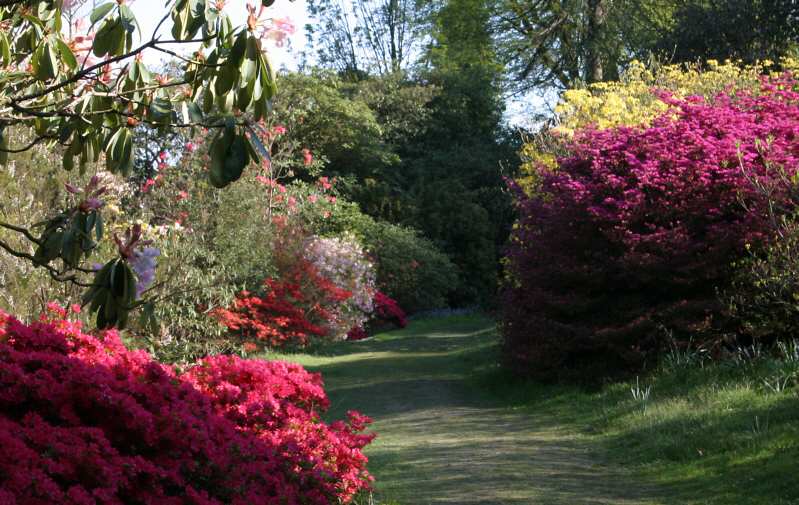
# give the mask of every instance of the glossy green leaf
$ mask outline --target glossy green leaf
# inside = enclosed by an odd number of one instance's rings
[[[0,62],[5,66],[11,65],[11,60],[10,43],[5,33],[0,31]]]
[[[32,57],[31,62],[34,77],[42,81],[52,80],[56,75],[57,67],[57,61],[48,42],[43,42],[37,49]]]
[[[138,23],[131,9],[126,5],[122,4],[120,7],[120,18],[123,27],[126,31],[131,33],[135,31],[138,26]]]
[[[226,156],[224,172],[227,184],[237,181],[241,176],[244,170],[250,161],[250,157],[248,143],[243,135],[236,135],[233,140]]]
[[[93,25],[109,14],[116,4],[111,2],[100,5],[91,12],[90,17],[90,21]]]
[[[69,47],[61,38],[57,39],[57,43],[60,55],[62,60],[70,70],[74,70],[77,68],[78,64],[77,60],[71,49]]]

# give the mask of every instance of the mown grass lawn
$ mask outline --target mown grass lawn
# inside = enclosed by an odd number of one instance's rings
[[[775,368],[769,361],[676,368],[592,391],[572,387],[524,383],[511,378],[497,366],[497,335],[492,321],[478,315],[416,321],[403,330],[386,333],[364,342],[343,342],[302,354],[269,354],[267,358],[293,360],[322,373],[332,402],[330,418],[340,418],[352,408],[375,418],[374,430],[380,435],[368,451],[371,472],[376,476],[377,502],[416,505],[428,503],[535,504],[619,503],[752,504],[799,504],[799,392],[796,387],[774,392]],[[631,389],[649,390],[649,398],[634,398]]]

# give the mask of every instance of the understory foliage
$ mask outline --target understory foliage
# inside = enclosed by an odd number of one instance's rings
[[[771,232],[766,199],[751,181],[777,189],[770,197],[790,206],[776,179],[793,177],[799,165],[799,95],[796,82],[789,74],[779,78],[764,79],[759,92],[721,93],[709,101],[693,96],[681,100],[663,92],[658,96],[671,108],[646,127],[620,127],[602,130],[587,128],[576,131],[554,170],[543,166],[538,187],[529,195],[516,185],[519,216],[508,251],[508,280],[504,295],[504,341],[506,360],[519,372],[550,378],[588,367],[601,376],[639,368],[657,355],[664,328],[678,340],[691,336],[711,346],[719,341],[717,289],[724,289],[729,283],[732,262],[742,257],[746,244],[762,244]]]
[[[137,504],[141,503],[213,505],[222,504],[348,503],[357,492],[368,487],[371,478],[365,469],[366,459],[361,450],[374,436],[361,433],[370,420],[352,411],[347,422],[323,423],[319,417],[329,406],[319,375],[306,372],[300,365],[224,356],[205,358],[180,373],[172,367],[154,362],[146,352],[126,350],[115,329],[93,336],[82,332],[81,323],[65,320],[66,310],[51,305],[54,315],[28,325],[0,311],[0,463],[0,504]]]
[[[737,325],[736,330],[750,341],[769,344],[794,338],[799,330],[799,227],[795,216],[790,216],[781,222],[775,237],[763,250],[753,250],[750,255],[736,264],[736,271],[730,288],[724,293],[722,298]]]

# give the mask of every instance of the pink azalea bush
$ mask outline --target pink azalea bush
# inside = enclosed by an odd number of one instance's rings
[[[577,132],[568,146],[569,156],[559,159],[556,170],[542,168],[539,188],[527,195],[516,186],[519,217],[508,250],[508,278],[504,295],[503,335],[506,361],[519,372],[551,379],[575,369],[594,368],[599,375],[637,368],[655,358],[665,332],[679,338],[715,339],[719,336],[717,290],[728,283],[731,263],[741,256],[747,244],[759,244],[768,237],[770,226],[763,193],[756,186],[774,188],[771,198],[786,201],[778,182],[781,173],[792,177],[799,167],[799,95],[796,82],[789,75],[778,79],[764,80],[759,94],[719,95],[709,102],[693,97],[682,101],[660,95],[672,108],[646,128],[585,129]]]
[[[370,419],[353,412],[347,422],[323,423],[319,416],[329,407],[320,376],[293,364],[218,356],[204,359],[182,373],[152,360],[147,352],[127,350],[114,330],[95,336],[83,333],[80,323],[57,319],[25,324],[0,311],[0,504],[58,504],[77,505],[102,504],[214,505],[223,504],[312,504],[347,503],[371,482],[362,449],[373,437],[362,433]]]

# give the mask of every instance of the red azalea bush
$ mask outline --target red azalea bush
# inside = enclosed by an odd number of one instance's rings
[[[360,326],[356,326],[349,330],[347,334],[347,340],[352,341],[356,341],[365,339],[369,337],[369,335],[364,327]]]
[[[146,352],[126,350],[114,330],[96,337],[82,332],[80,324],[63,320],[41,321],[28,326],[0,311],[0,504],[107,504],[212,505],[225,504],[348,503],[356,492],[367,487],[371,479],[365,469],[366,459],[361,450],[373,436],[360,434],[369,420],[352,412],[349,422],[323,423],[319,416],[328,406],[320,378],[296,365],[219,356],[201,361],[183,374],[152,360]]]
[[[407,321],[406,314],[396,301],[388,296],[377,290],[373,300],[374,309],[370,326],[375,323],[379,324],[384,323],[392,324],[400,328],[407,327]],[[355,326],[347,333],[347,340],[353,341],[365,339],[369,336],[367,330],[362,326]]]
[[[777,80],[765,80],[760,94],[719,95],[710,103],[696,97],[680,101],[663,96],[674,108],[647,128],[626,128],[578,131],[569,146],[571,156],[560,159],[557,170],[542,170],[540,187],[530,196],[516,188],[519,217],[507,253],[508,279],[504,294],[503,334],[505,359],[517,372],[549,379],[580,370],[581,377],[590,369],[600,376],[641,367],[660,347],[663,327],[676,337],[715,338],[713,317],[718,313],[716,290],[728,282],[731,262],[740,257],[747,243],[758,243],[768,236],[770,226],[763,193],[752,184],[774,189],[770,197],[791,207],[779,181],[781,172],[792,178],[799,164],[799,93],[792,77]]]
[[[283,347],[287,345],[307,345],[312,337],[325,337],[328,333],[326,324],[335,317],[335,308],[351,296],[350,292],[338,287],[320,273],[310,261],[298,259],[287,276],[282,280],[268,279],[264,281],[265,290],[263,294],[253,294],[247,291],[240,293],[231,308],[216,310],[215,315],[223,325],[246,341],[255,341],[266,347]]]
[[[374,302],[375,310],[374,317],[378,320],[391,323],[401,328],[405,328],[407,324],[406,314],[400,306],[397,301],[377,290],[374,297]]]

